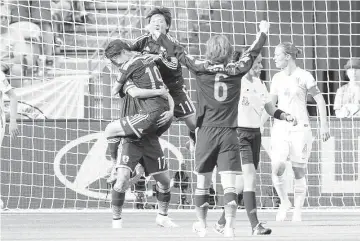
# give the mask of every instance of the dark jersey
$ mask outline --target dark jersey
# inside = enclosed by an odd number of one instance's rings
[[[129,89],[135,86],[139,88],[146,89],[158,89],[164,87],[161,76],[157,67],[157,66],[150,56],[144,55],[139,55],[134,57],[125,63],[120,67],[120,73],[117,81],[118,81],[121,87],[120,92],[120,97],[125,97],[125,95]],[[139,98],[133,98],[129,96],[122,101],[127,101],[127,107],[134,109],[138,111],[137,113],[144,112],[150,112],[161,109],[168,109],[169,107],[168,101],[161,97]],[[129,110],[123,110],[127,113]]]
[[[259,54],[266,40],[266,34],[262,33],[253,44],[243,55],[238,62],[229,64],[225,66],[223,64],[213,65],[206,61],[197,61],[187,54],[181,46],[175,44],[164,35],[160,35],[158,42],[167,49],[168,53],[173,52],[176,57],[192,72],[196,75],[196,94],[197,92],[196,123],[197,127],[205,126],[218,127],[237,127],[238,107],[242,77],[251,69],[254,61]]]
[[[134,51],[140,52],[144,54],[148,53],[151,54],[159,54],[161,59],[162,60],[158,62],[158,66],[165,85],[171,90],[171,84],[178,82],[182,85],[184,82],[182,75],[182,70],[181,66],[178,61],[174,56],[171,56],[166,53],[166,49],[160,45],[154,40],[150,34],[144,34],[135,40],[130,47]],[[168,39],[178,44],[177,41],[168,34],[167,35]]]

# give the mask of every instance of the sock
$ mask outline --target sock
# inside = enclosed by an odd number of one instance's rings
[[[282,176],[272,175],[273,184],[281,201],[281,203],[285,202],[289,200],[288,197],[286,182],[285,177],[285,172]]]
[[[221,216],[219,220],[218,219],[218,224],[223,225],[227,224],[226,223],[225,215],[225,211],[224,208]]]
[[[165,216],[169,215],[168,214],[169,205],[171,197],[170,188],[165,189],[156,185],[156,194],[158,205],[158,214]]]
[[[306,179],[304,176],[303,178],[297,179],[295,179],[294,188],[294,205],[295,209],[300,209],[303,207],[305,198],[306,196],[307,185],[306,184]]]
[[[236,220],[237,202],[238,194],[237,196],[235,188],[227,188],[225,189],[224,190],[224,207],[226,223],[226,227],[233,228],[234,228]]]
[[[121,219],[122,209],[123,203],[124,205],[125,196],[125,192],[120,192],[118,191],[113,189],[112,192],[112,204],[113,220],[116,220]]]
[[[255,192],[251,191],[245,191],[243,197],[244,195],[244,203],[247,214],[248,217],[252,228],[255,228],[258,223],[259,223],[257,215],[257,208],[256,201]]]
[[[189,136],[191,140],[195,143],[196,143],[196,138],[195,131],[190,130],[189,132]]]
[[[210,197],[209,193],[209,189],[202,189],[196,188],[195,193],[195,208],[197,217],[200,222],[203,226],[204,227],[206,227],[206,222],[207,214],[209,206],[209,197]]]
[[[243,192],[242,192],[238,194],[238,199],[237,197],[238,203],[239,207],[240,206],[243,200]]]
[[[117,158],[118,154],[118,148],[120,144],[121,140],[120,138],[111,138],[107,140],[108,142],[108,146],[107,148],[114,163],[113,163],[115,166]]]

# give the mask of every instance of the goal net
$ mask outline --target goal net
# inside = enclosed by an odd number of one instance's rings
[[[169,1],[141,0],[129,1],[92,0],[88,1],[22,1],[1,1],[1,65],[19,98],[18,111],[20,137],[11,140],[7,127],[1,150],[1,198],[6,208],[13,209],[102,209],[111,207],[106,180],[107,173],[111,165],[110,158],[106,154],[106,141],[102,133],[107,124],[119,115],[119,99],[111,96],[111,89],[114,78],[114,68],[103,58],[103,49],[110,40],[119,38],[131,40],[145,33],[145,16],[153,6],[164,6],[171,9],[173,16],[170,34],[177,38],[190,54],[204,59],[206,39],[215,34],[225,34],[237,49],[251,44],[255,39],[258,23],[265,18],[272,24],[267,44],[262,53],[264,57],[261,78],[270,86],[272,77],[277,71],[272,58],[275,46],[284,41],[292,41],[304,51],[296,62],[314,75],[326,101],[331,130],[331,139],[324,144],[319,138],[320,124],[314,100],[308,97],[308,107],[314,139],[306,177],[309,186],[305,206],[311,208],[360,207],[360,117],[340,119],[335,117],[334,104],[337,89],[347,83],[344,66],[350,57],[360,57],[360,5],[358,1],[243,1],[239,0]],[[194,208],[193,198],[196,176],[191,172],[194,168],[194,155],[187,145],[187,126],[178,120],[161,138],[161,143],[168,161],[173,185],[172,190],[171,209]],[[271,168],[269,154],[269,121],[262,140],[261,161],[258,169],[257,182],[257,200],[259,208],[275,208],[280,204],[271,182]],[[135,186],[129,189],[125,206],[130,209],[155,208],[154,181],[145,177]],[[222,207],[222,192],[219,175],[213,175],[211,207]],[[183,72],[191,98],[195,100],[194,79],[185,68]],[[7,117],[9,112],[9,101],[4,94]],[[292,198],[292,182],[289,181],[289,193]],[[15,59],[17,63],[8,67],[8,63]]]

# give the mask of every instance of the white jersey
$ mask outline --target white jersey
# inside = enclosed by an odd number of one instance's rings
[[[12,89],[12,88],[7,79],[6,78],[5,74],[1,71],[0,72],[0,116],[1,120],[4,120],[5,118],[4,104],[3,97],[4,99],[4,94],[8,92],[8,91]]]
[[[261,125],[261,116],[263,112],[265,104],[270,101],[268,92],[266,87],[264,83],[258,78],[253,77],[252,82],[245,77],[243,77],[241,84],[241,92],[240,99],[238,107],[238,126],[240,127],[255,128],[259,128]]]
[[[296,117],[298,121],[299,127],[304,126],[309,126],[309,118],[307,108],[307,95],[311,89],[311,93],[321,93],[320,92],[317,87],[314,77],[307,71],[297,67],[295,71],[289,76],[283,71],[277,73],[273,76],[270,92],[271,95],[278,95],[278,108]],[[277,121],[279,123],[283,121],[275,120],[275,124]],[[288,123],[282,122],[286,125]],[[316,90],[314,92],[314,87]]]

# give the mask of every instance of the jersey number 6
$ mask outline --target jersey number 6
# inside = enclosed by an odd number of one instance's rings
[[[221,79],[228,77],[226,74],[218,73],[217,73],[215,77],[214,90],[214,96],[216,100],[221,102],[226,100],[227,96],[227,86],[224,82],[220,82]],[[220,88],[221,90],[221,96],[220,93]]]

